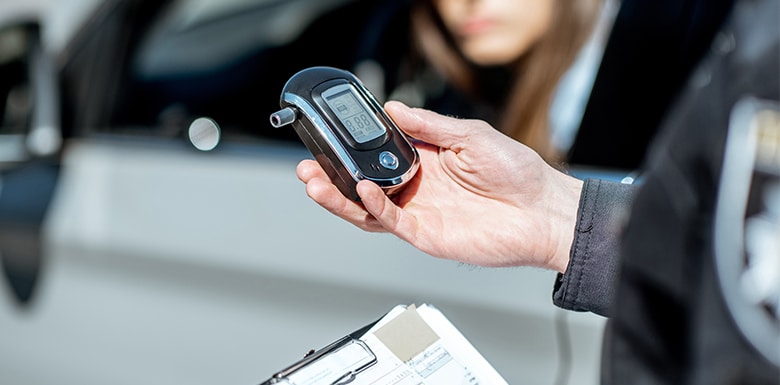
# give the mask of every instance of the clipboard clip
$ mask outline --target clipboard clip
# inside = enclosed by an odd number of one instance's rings
[[[354,381],[358,374],[376,363],[378,359],[364,341],[355,338],[350,335],[340,339],[321,349],[307,355],[301,360],[272,376],[265,384],[293,384],[326,385],[343,385]]]

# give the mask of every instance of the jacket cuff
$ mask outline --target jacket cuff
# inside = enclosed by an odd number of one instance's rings
[[[553,303],[563,309],[578,311],[588,311],[604,316],[609,316],[618,277],[620,258],[620,243],[621,231],[627,217],[636,186],[597,179],[585,179],[580,199],[574,239],[566,272],[557,276],[553,292]]]

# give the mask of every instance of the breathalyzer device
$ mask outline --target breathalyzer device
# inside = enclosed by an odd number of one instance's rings
[[[348,71],[330,67],[311,67],[298,72],[289,79],[283,88],[280,99],[281,110],[270,115],[271,126],[280,127],[291,124],[302,141],[341,192],[354,201],[360,201],[356,191],[357,182],[364,179],[376,182],[390,197],[414,176],[419,166],[419,157],[416,149],[386,113],[375,98],[356,76]]]

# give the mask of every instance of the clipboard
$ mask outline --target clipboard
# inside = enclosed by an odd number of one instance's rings
[[[260,385],[284,385],[288,384],[323,385],[337,385],[351,383],[357,375],[377,363],[377,357],[367,344],[359,339],[376,324],[379,319],[318,350],[310,352],[302,359],[282,370],[276,373]]]
[[[508,385],[506,381],[444,315],[436,307],[426,304],[417,307],[413,304],[396,306],[377,320],[318,350],[309,352],[300,360],[273,375],[259,385],[334,385],[388,383],[388,378],[397,383],[428,385],[450,385],[454,383],[463,383],[487,385]]]

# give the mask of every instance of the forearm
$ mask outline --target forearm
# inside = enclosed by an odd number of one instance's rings
[[[620,233],[631,203],[635,186],[588,178],[584,183],[578,210],[578,216],[568,264],[565,273],[558,275],[553,292],[553,300],[554,304],[565,309],[579,311],[589,311],[605,316],[609,316],[620,263]]]

